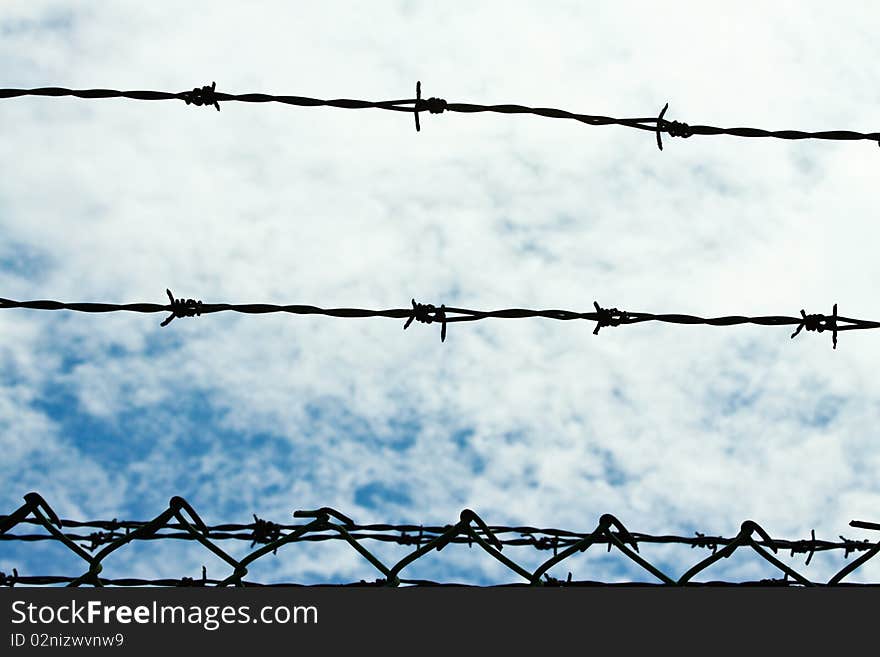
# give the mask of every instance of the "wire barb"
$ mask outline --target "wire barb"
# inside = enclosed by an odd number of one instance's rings
[[[184,92],[184,99],[187,105],[206,106],[213,105],[219,113],[220,109],[218,100],[216,97],[216,82],[212,82],[210,86],[197,87],[188,92]]]
[[[804,309],[800,310],[802,320],[790,337],[792,339],[798,335],[802,330],[819,332],[820,333],[830,329],[832,333],[833,350],[837,347],[837,335],[839,328],[837,324],[838,317],[837,312],[837,303],[833,305],[833,314],[829,317],[822,314],[813,314],[807,315]]]
[[[421,82],[417,80],[416,89],[416,98],[413,110],[415,121],[416,131],[420,131],[419,111],[428,111],[433,114],[441,114],[447,109],[448,105],[447,101],[441,98],[433,97],[424,100],[421,95]]]
[[[182,587],[203,587],[207,585],[206,566],[202,564],[202,575],[200,580],[194,580],[194,578],[185,576],[180,578],[180,580],[177,586]]]
[[[90,544],[88,550],[93,551],[98,547],[112,541],[113,540],[113,536],[111,532],[106,532],[100,531],[91,533],[88,537]]]
[[[711,548],[714,555],[718,549],[718,539],[708,537],[703,532],[695,531],[696,540],[693,541],[691,545],[691,549],[696,547],[707,548]]]
[[[838,535],[841,540],[844,544],[845,551],[844,554],[844,558],[848,558],[850,554],[858,550],[864,549],[871,544],[868,539],[857,540],[845,538],[843,535]]]
[[[13,568],[12,574],[8,576],[5,572],[0,572],[0,586],[7,586],[12,588],[19,579],[19,575],[17,569]]]
[[[616,327],[628,319],[627,313],[616,308],[602,308],[595,299],[593,303],[596,310],[597,317],[596,321],[597,323],[592,335],[598,335],[601,328],[609,326]]]
[[[660,113],[656,121],[656,139],[659,150],[663,150],[662,140],[661,136],[663,132],[667,132],[672,137],[688,138],[694,134],[691,128],[687,123],[676,121],[667,121],[664,117],[669,105],[667,101]]]
[[[170,301],[169,308],[171,313],[159,326],[166,327],[174,318],[192,317],[201,315],[202,301],[191,299],[175,299],[170,289],[165,289]]]
[[[273,522],[258,518],[256,514],[253,514],[254,519],[254,523],[251,546],[252,549],[258,543],[262,544],[276,541],[281,535],[281,526]]]
[[[412,300],[412,311],[404,326],[404,330],[408,328],[414,320],[423,323],[429,324],[435,322],[441,322],[441,342],[445,342],[447,322],[445,303],[438,308],[431,304],[423,304],[415,302],[414,297]]]

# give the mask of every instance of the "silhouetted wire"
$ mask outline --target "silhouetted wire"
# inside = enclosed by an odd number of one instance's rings
[[[696,531],[694,537],[632,533],[614,516],[603,513],[593,531],[583,532],[525,526],[488,526],[474,511],[463,509],[456,524],[441,525],[383,524],[361,525],[331,507],[292,513],[307,522],[295,524],[279,524],[253,516],[254,523],[207,526],[188,502],[180,497],[172,497],[166,510],[150,521],[83,521],[62,520],[37,492],[24,495],[25,503],[10,515],[0,515],[0,541],[34,542],[50,540],[60,542],[88,563],[88,571],[78,576],[58,575],[27,575],[0,573],[0,585],[50,585],[55,584],[109,586],[264,586],[244,579],[250,563],[291,543],[345,541],[383,576],[373,581],[361,580],[350,585],[443,585],[439,582],[403,578],[399,575],[411,563],[450,544],[476,545],[531,585],[578,586],[605,584],[596,580],[573,580],[571,571],[565,581],[550,576],[549,570],[596,544],[615,548],[665,585],[703,585],[709,582],[693,582],[693,577],[740,548],[748,547],[781,571],[785,578],[743,582],[710,582],[734,585],[753,584],[791,586],[840,585],[845,577],[880,552],[880,543],[839,538],[841,542],[818,540],[813,529],[809,540],[773,540],[759,524],[746,519],[735,537],[709,536]],[[209,579],[203,565],[201,578],[137,579],[133,578],[107,579],[99,577],[103,559],[133,540],[185,540],[198,542],[232,567],[233,573],[222,579]],[[671,577],[639,555],[639,544],[663,544],[676,543],[712,551],[678,578]],[[845,560],[852,553],[862,553],[824,583],[813,582],[766,550],[776,553],[786,549],[791,555],[807,553],[807,566],[816,552],[843,550]],[[510,545],[554,553],[535,569],[530,571],[501,552]],[[412,551],[390,567],[365,546],[373,541],[413,547]],[[251,552],[239,560],[231,556],[217,542],[227,540],[250,541]],[[42,526],[49,534],[9,534],[15,526]],[[870,530],[880,530],[880,524],[854,520],[850,526]],[[295,582],[270,584],[299,586]],[[82,529],[98,530],[87,534]]]
[[[441,340],[445,341],[447,324],[492,319],[542,318],[566,321],[581,320],[597,322],[592,334],[597,335],[601,328],[649,322],[658,322],[687,325],[726,326],[749,324],[765,326],[797,326],[790,337],[794,338],[802,331],[831,332],[833,348],[837,349],[837,332],[850,330],[873,329],[880,327],[880,322],[844,317],[837,314],[837,304],[833,305],[832,315],[808,314],[801,308],[801,316],[751,316],[733,315],[708,318],[684,314],[660,314],[626,311],[602,307],[594,300],[594,311],[581,312],[555,309],[540,310],[515,308],[487,311],[476,310],[443,305],[421,304],[412,299],[410,308],[399,308],[379,310],[356,308],[324,308],[308,305],[299,305],[206,303],[193,299],[177,299],[166,288],[169,304],[141,303],[118,304],[102,303],[70,303],[48,300],[18,301],[0,298],[0,309],[68,310],[89,313],[127,312],[150,313],[170,313],[159,325],[166,326],[174,319],[228,311],[249,314],[287,313],[298,315],[317,315],[340,318],[379,318],[406,319],[403,329],[408,328],[413,322],[441,324]]]
[[[657,148],[663,149],[661,135],[686,138],[696,135],[725,135],[749,138],[774,138],[790,140],[814,139],[829,140],[868,140],[880,143],[880,132],[865,133],[847,130],[807,131],[795,130],[769,130],[745,127],[723,128],[706,125],[695,125],[665,119],[668,102],[656,117],[622,118],[576,113],[553,108],[533,107],[515,104],[497,104],[491,105],[448,102],[440,97],[421,98],[421,83],[417,81],[415,98],[383,101],[371,101],[348,99],[320,99],[301,96],[257,93],[233,94],[216,91],[216,81],[210,85],[179,92],[169,92],[138,90],[123,91],[106,89],[72,89],[57,87],[22,89],[12,88],[0,89],[0,100],[25,96],[60,97],[66,96],[87,99],[121,98],[137,100],[180,100],[198,106],[212,106],[219,112],[221,102],[276,103],[302,107],[328,107],[348,109],[379,109],[413,113],[417,132],[421,127],[418,113],[425,111],[436,114],[445,112],[472,113],[528,114],[550,118],[574,120],[589,125],[617,125],[656,133]]]

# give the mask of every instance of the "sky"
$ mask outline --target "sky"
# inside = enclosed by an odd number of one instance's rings
[[[219,313],[158,326],[164,315],[102,314],[7,309],[0,313],[0,510],[10,514],[28,491],[38,491],[63,519],[151,519],[176,495],[186,498],[207,523],[291,520],[292,510],[333,506],[358,522],[454,523],[467,507],[488,523],[590,530],[609,512],[633,532],[733,536],[748,518],[777,538],[877,539],[876,532],[848,527],[850,519],[880,521],[880,383],[874,375],[880,346],[875,331],[844,332],[835,351],[827,334],[803,333],[791,341],[791,327],[702,327],[648,323],[593,331],[594,323],[530,319],[451,324],[444,344],[437,327],[392,320]],[[594,302],[624,310],[702,315],[831,313],[880,320],[873,284],[879,274],[875,198],[878,147],[870,142],[789,141],[721,136],[666,140],[662,153],[650,132],[535,117],[492,114],[423,114],[419,134],[407,113],[226,103],[219,112],[182,103],[28,97],[0,101],[0,298],[166,303],[165,289],[209,303],[300,303],[329,307],[402,308],[415,301],[480,309],[551,308],[591,311]],[[655,116],[668,101],[667,119],[728,127],[878,130],[880,90],[874,78],[880,10],[874,2],[685,3],[477,2],[168,3],[6,0],[0,8],[0,86],[184,90],[216,81],[218,90],[377,100],[413,97],[415,86],[451,102],[516,103],[611,116]],[[253,565],[248,580],[325,583],[371,580],[380,574],[343,543],[290,545]],[[229,574],[229,568],[195,543],[155,541],[127,546],[107,559],[102,576],[150,578]],[[455,546],[410,565],[402,576],[481,584],[522,581],[479,550]],[[0,543],[0,571],[78,576],[87,566],[59,545]],[[609,581],[657,581],[618,553],[594,548],[550,571],[555,577]],[[703,579],[747,580],[781,575],[745,548],[705,572]],[[643,546],[643,555],[676,578],[709,552],[682,546]],[[847,562],[838,552],[779,557],[815,581],[825,581]],[[847,576],[847,582],[880,581],[880,559]],[[512,558],[536,564],[548,555],[510,551]]]

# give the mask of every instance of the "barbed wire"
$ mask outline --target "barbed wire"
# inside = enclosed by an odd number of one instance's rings
[[[62,520],[37,492],[25,494],[25,503],[9,515],[0,515],[0,541],[32,542],[50,540],[60,542],[86,562],[88,571],[79,575],[21,575],[15,567],[10,574],[0,573],[0,585],[137,586],[299,586],[295,583],[262,584],[244,579],[252,562],[289,544],[326,541],[345,541],[379,572],[380,578],[349,583],[358,586],[442,585],[442,582],[402,578],[401,573],[414,561],[451,544],[475,544],[522,579],[518,584],[537,586],[578,586],[607,584],[596,580],[574,580],[570,571],[564,580],[552,577],[549,570],[593,546],[614,547],[664,585],[751,584],[789,586],[843,585],[842,579],[880,552],[880,542],[840,538],[840,542],[815,539],[815,529],[807,540],[773,540],[758,523],[746,519],[734,537],[708,536],[697,531],[693,537],[630,532],[615,516],[603,513],[593,531],[585,532],[523,526],[489,526],[474,512],[465,508],[456,523],[444,525],[380,524],[361,525],[329,506],[317,510],[295,511],[292,516],[306,521],[298,524],[279,524],[253,516],[254,523],[207,526],[190,504],[181,497],[172,497],[167,508],[150,521],[82,521]],[[191,577],[152,579],[129,578],[101,579],[102,563],[114,551],[135,540],[195,540],[233,569],[227,577],[209,579],[204,565],[200,580]],[[694,578],[718,560],[726,558],[746,546],[781,571],[784,577],[742,582],[694,582]],[[712,551],[678,578],[670,576],[641,556],[638,544],[675,543]],[[843,567],[826,582],[812,581],[768,552],[790,551],[790,555],[807,554],[805,565],[809,565],[816,552],[843,550],[845,560],[853,553],[863,553]],[[508,546],[526,547],[554,553],[534,570],[528,570],[502,552]],[[413,547],[413,551],[389,567],[365,546],[374,541]],[[231,540],[250,541],[251,552],[241,559],[234,558],[217,543]],[[35,526],[45,528],[47,534],[9,534],[15,526]],[[854,520],[849,523],[853,527],[878,531],[880,524]],[[95,529],[90,534],[74,530]]]
[[[418,303],[412,298],[411,307],[379,310],[356,308],[325,308],[309,305],[299,305],[204,303],[200,300],[177,298],[167,288],[168,304],[144,303],[112,304],[108,303],[71,303],[48,300],[18,301],[0,298],[0,309],[68,310],[89,313],[128,312],[149,313],[170,313],[159,325],[165,327],[175,319],[229,311],[247,314],[288,313],[298,315],[319,315],[338,318],[379,318],[406,319],[403,329],[407,329],[414,321],[427,324],[436,323],[441,324],[441,341],[445,342],[448,324],[452,323],[496,319],[544,318],[564,321],[581,320],[596,322],[593,332],[596,336],[602,327],[615,327],[652,321],[685,325],[726,326],[749,324],[765,326],[797,326],[790,337],[794,339],[802,330],[820,332],[829,331],[832,335],[832,346],[836,349],[839,331],[880,328],[880,322],[839,316],[835,302],[831,315],[807,314],[802,308],[800,317],[778,315],[753,317],[738,315],[705,317],[683,314],[660,314],[626,311],[602,307],[594,300],[594,311],[581,312],[555,309],[540,310],[515,308],[485,311],[448,306]]]
[[[529,114],[548,118],[573,120],[592,126],[615,125],[653,132],[659,149],[663,149],[662,136],[688,138],[695,135],[724,135],[749,138],[773,138],[791,140],[815,139],[844,141],[865,140],[880,142],[880,132],[865,133],[847,130],[808,131],[796,130],[769,130],[745,127],[723,128],[707,125],[693,125],[683,122],[666,120],[667,103],[656,117],[622,118],[576,113],[554,108],[532,107],[515,104],[496,104],[492,105],[450,102],[438,97],[422,98],[420,80],[416,85],[416,98],[381,101],[370,101],[350,99],[320,99],[300,96],[257,93],[234,94],[216,91],[216,83],[181,92],[169,92],[142,90],[76,89],[49,87],[27,89],[11,88],[0,89],[0,100],[26,96],[57,97],[75,97],[85,99],[121,98],[146,101],[169,100],[182,100],[188,105],[211,106],[220,111],[220,102],[277,103],[302,107],[329,107],[347,109],[377,109],[413,113],[417,132],[421,129],[419,114],[426,111],[436,115],[445,112],[471,113]]]

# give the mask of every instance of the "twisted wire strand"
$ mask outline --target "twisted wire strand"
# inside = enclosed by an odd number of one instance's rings
[[[594,300],[594,311],[576,311],[557,309],[535,309],[513,308],[494,310],[477,310],[452,306],[417,303],[413,298],[411,308],[374,309],[354,308],[326,308],[310,305],[204,303],[200,300],[175,298],[170,290],[165,290],[170,303],[133,303],[121,304],[40,300],[22,301],[0,298],[0,309],[65,310],[87,313],[129,312],[146,313],[170,313],[160,325],[165,327],[175,318],[191,317],[221,312],[234,312],[254,315],[277,313],[300,315],[316,315],[346,319],[375,318],[406,319],[405,330],[414,322],[442,324],[441,339],[445,341],[447,324],[492,319],[513,319],[540,318],[564,321],[581,320],[597,322],[593,333],[597,335],[601,328],[649,322],[720,327],[748,324],[763,326],[796,326],[792,339],[802,331],[832,332],[833,347],[836,348],[838,331],[874,329],[880,327],[880,322],[842,316],[837,314],[837,304],[834,304],[832,314],[806,314],[802,308],[800,317],[779,315],[759,316],[732,315],[712,317],[703,317],[687,314],[634,312],[602,307]]]
[[[107,586],[299,586],[295,582],[262,584],[244,579],[250,563],[289,544],[333,540],[346,542],[378,570],[382,577],[343,585],[350,586],[439,586],[453,583],[399,577],[408,564],[451,543],[481,548],[524,580],[526,585],[575,586],[606,585],[599,580],[574,580],[570,571],[565,581],[549,576],[549,570],[595,545],[613,547],[661,581],[660,585],[703,585],[707,584],[805,586],[845,584],[841,580],[880,552],[880,542],[841,538],[840,542],[817,539],[812,529],[810,539],[794,540],[772,539],[762,527],[750,519],[743,522],[735,537],[709,536],[696,531],[694,537],[631,532],[611,514],[603,514],[594,530],[587,532],[525,526],[487,525],[473,510],[463,510],[457,523],[441,525],[387,524],[359,524],[331,507],[292,513],[306,522],[282,525],[253,516],[254,523],[206,525],[192,506],[181,497],[172,497],[167,508],[150,521],[93,520],[89,521],[62,520],[40,495],[32,492],[24,496],[25,504],[11,514],[0,515],[0,540],[27,543],[48,540],[58,541],[89,564],[87,573],[80,575],[21,575],[15,567],[10,574],[0,572],[0,586],[53,584]],[[233,568],[233,573],[223,579],[209,578],[203,565],[201,578],[186,577],[157,579],[126,578],[110,579],[100,577],[103,559],[132,541],[175,540],[196,541]],[[741,582],[693,582],[692,577],[741,548],[748,548],[783,572],[784,577]],[[647,543],[677,543],[712,552],[675,580],[639,555],[639,545]],[[850,554],[861,553],[824,583],[813,582],[773,555],[788,549],[791,555],[807,553],[806,566],[817,551],[843,550],[845,560]],[[510,545],[554,553],[533,572],[523,567],[501,552]],[[413,551],[389,568],[365,545],[381,542],[413,547]],[[219,545],[228,540],[251,541],[251,553],[237,560]],[[50,534],[10,533],[15,527],[28,528],[37,525]],[[853,520],[849,526],[878,531],[879,523]],[[84,529],[100,530],[87,534],[77,532]],[[644,584],[636,581],[618,585]]]
[[[446,111],[466,114],[491,113],[512,115],[525,114],[548,118],[571,120],[594,126],[616,125],[655,133],[658,149],[663,150],[661,135],[686,138],[696,135],[708,136],[723,135],[746,138],[772,138],[788,140],[801,140],[810,139],[844,141],[862,140],[875,141],[880,147],[880,132],[861,132],[849,130],[808,131],[788,129],[774,130],[746,127],[732,127],[728,128],[666,120],[665,115],[668,108],[668,102],[659,114],[653,117],[621,118],[572,112],[556,108],[534,107],[517,104],[485,104],[449,102],[441,98],[421,98],[421,83],[417,81],[416,98],[381,101],[370,101],[344,98],[322,99],[293,95],[279,95],[263,93],[249,93],[235,94],[216,91],[216,83],[180,92],[169,92],[145,90],[75,89],[61,87],[23,88],[0,88],[0,99],[9,99],[26,96],[53,97],[73,97],[85,99],[120,98],[145,101],[178,100],[198,106],[213,106],[219,111],[221,102],[276,103],[300,107],[328,107],[344,109],[377,109],[413,113],[417,131],[421,129],[418,113],[426,111],[437,115]]]

